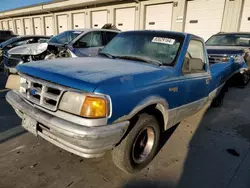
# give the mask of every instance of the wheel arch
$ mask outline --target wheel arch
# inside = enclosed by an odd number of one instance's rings
[[[166,130],[167,128],[168,123],[169,119],[168,114],[169,105],[167,101],[164,99],[160,97],[150,97],[144,100],[143,100],[135,107],[133,109],[128,115],[123,116],[114,122],[129,120],[132,123],[135,117],[142,113],[148,113],[148,114],[156,116],[156,117],[159,122],[161,130]]]

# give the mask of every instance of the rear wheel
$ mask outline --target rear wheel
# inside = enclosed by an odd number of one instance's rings
[[[141,170],[149,164],[152,160],[156,154],[159,143],[160,134],[160,130],[158,122],[154,116],[146,114],[140,114],[137,122],[133,128],[120,144],[113,149],[112,153],[112,157],[115,165],[122,170],[128,173],[135,173]]]
[[[243,86],[245,86],[249,83],[250,79],[250,77],[248,73],[244,73],[243,75],[243,79],[242,77],[243,81],[242,82]]]
[[[239,74],[237,81],[237,85],[241,87],[245,87],[249,82],[250,81],[250,77],[248,73],[246,72],[242,74]]]

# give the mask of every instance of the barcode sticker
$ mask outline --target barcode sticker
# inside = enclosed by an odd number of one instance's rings
[[[152,42],[157,43],[167,44],[172,45],[175,43],[175,39],[168,38],[158,37],[154,37],[152,41]]]

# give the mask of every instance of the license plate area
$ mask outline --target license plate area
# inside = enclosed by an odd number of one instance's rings
[[[24,114],[23,117],[22,122],[22,126],[28,131],[34,135],[37,136],[37,128],[38,122],[34,119]]]

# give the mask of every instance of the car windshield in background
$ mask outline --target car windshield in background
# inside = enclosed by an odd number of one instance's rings
[[[63,32],[51,38],[48,42],[51,43],[66,44],[67,44],[73,40],[79,35],[83,32],[81,31],[66,31],[64,32]]]
[[[172,35],[174,34],[169,35],[166,33],[158,32],[160,33],[154,32],[142,32],[128,32],[122,33],[118,35],[102,50],[101,54],[105,54],[112,58],[121,58],[133,60],[138,61],[146,61],[146,60],[160,64],[166,65],[173,66],[184,39],[184,36],[178,35]]]
[[[241,46],[250,47],[250,35],[242,34],[226,34],[224,35],[216,35],[211,37],[206,43],[207,46]]]

